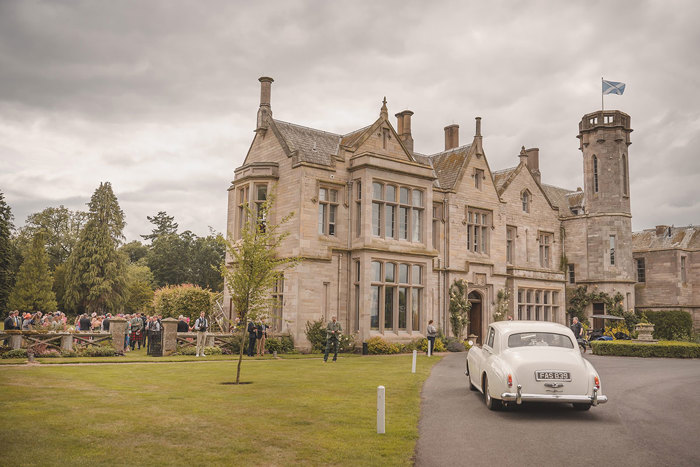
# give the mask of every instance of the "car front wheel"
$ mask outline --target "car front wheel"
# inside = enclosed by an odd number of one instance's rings
[[[490,410],[494,411],[500,409],[501,405],[501,401],[497,399],[492,398],[489,391],[488,380],[487,376],[484,376],[484,382],[483,386],[484,394],[484,399],[486,407]]]

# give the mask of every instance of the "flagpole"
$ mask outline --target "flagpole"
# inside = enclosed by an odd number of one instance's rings
[[[604,94],[602,90],[603,86],[603,77],[601,77],[601,110],[604,111]]]

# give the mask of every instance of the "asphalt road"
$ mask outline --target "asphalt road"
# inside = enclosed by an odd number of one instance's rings
[[[549,466],[700,466],[700,360],[626,358],[585,355],[600,374],[604,394],[609,397],[609,401],[586,412],[575,411],[570,405],[525,405],[495,412],[489,411],[484,405],[481,393],[469,391],[464,373],[466,353],[447,354],[434,368],[423,388],[416,458],[416,466]]]

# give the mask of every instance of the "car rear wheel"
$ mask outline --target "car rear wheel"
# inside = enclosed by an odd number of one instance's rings
[[[586,411],[590,410],[591,406],[591,404],[585,403],[573,403],[573,406],[575,410],[582,411]]]
[[[489,391],[488,380],[487,376],[484,374],[484,382],[483,386],[484,394],[484,399],[486,407],[490,410],[494,411],[500,409],[501,405],[502,405],[502,401],[497,399],[492,398]]]

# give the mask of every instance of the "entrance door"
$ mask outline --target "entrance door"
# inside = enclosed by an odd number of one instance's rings
[[[605,303],[593,303],[593,315],[603,315],[605,312]],[[604,319],[598,318],[593,318],[593,329],[596,330],[603,329],[604,325]]]
[[[473,334],[477,336],[475,343],[482,344],[482,304],[481,295],[477,292],[473,291],[468,294],[468,300],[471,304],[471,308],[469,312],[469,334]]]

